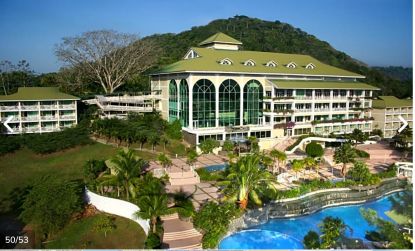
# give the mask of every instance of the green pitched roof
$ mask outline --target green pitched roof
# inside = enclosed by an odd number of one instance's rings
[[[348,89],[371,90],[380,90],[379,88],[369,85],[365,83],[357,82],[347,82],[337,81],[339,82],[331,81],[307,81],[287,80],[268,80],[278,88],[285,89],[342,89]]]
[[[199,46],[204,45],[205,45],[216,42],[223,43],[231,44],[235,44],[242,45],[242,42],[239,41],[223,33],[219,32],[218,32],[200,43],[199,42]]]
[[[364,76],[325,64],[310,56],[306,55],[265,52],[233,50],[219,50],[215,49],[194,47],[192,49],[199,55],[195,58],[184,59],[164,67],[158,73],[153,75],[170,73],[189,72],[202,72],[245,73],[260,74],[299,75],[332,76],[337,76],[363,78]],[[223,65],[218,62],[226,58],[230,59],[233,63],[230,65]],[[255,66],[245,66],[244,62],[250,59],[255,62]],[[275,67],[269,67],[265,65],[270,61],[275,61],[278,65]],[[293,61],[297,66],[296,68],[287,68],[286,65]],[[305,69],[310,62],[316,67],[313,69]]]
[[[411,99],[398,99],[397,97],[393,96],[379,96],[378,99],[372,101],[372,106],[373,108],[382,109],[390,107],[412,107],[413,105],[413,100]]]
[[[0,101],[27,101],[48,100],[77,100],[80,98],[64,93],[60,92],[58,88],[54,87],[19,87],[17,92],[13,94],[9,95],[0,95]]]

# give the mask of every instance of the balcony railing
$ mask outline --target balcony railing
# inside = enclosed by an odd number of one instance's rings
[[[75,109],[75,105],[59,105],[59,109]]]
[[[42,110],[55,110],[59,107],[56,105],[41,105],[40,108]]]
[[[50,121],[57,120],[57,117],[55,116],[41,116],[41,120],[44,121]]]
[[[18,122],[19,120],[18,116],[16,115],[17,116],[13,116],[10,122]],[[1,121],[5,121],[10,117],[1,117]]]
[[[330,99],[330,96],[315,96],[316,101],[317,100],[326,99]]]
[[[17,106],[0,106],[0,110],[3,111],[14,111],[19,110],[19,107]]]
[[[24,121],[37,121],[39,120],[39,116],[28,116],[26,117],[21,117],[21,120]]]
[[[72,120],[76,119],[76,116],[74,115],[61,115],[60,118],[62,120]]]
[[[39,106],[37,105],[22,105],[21,108],[21,110],[38,110],[39,108]]]
[[[298,100],[311,100],[312,98],[312,96],[295,96],[295,99]]]

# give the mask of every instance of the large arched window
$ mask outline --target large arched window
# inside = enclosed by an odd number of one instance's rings
[[[215,87],[212,82],[206,79],[202,79],[197,81],[193,87],[193,119],[195,127],[215,127]]]
[[[219,88],[219,126],[232,126],[240,124],[240,88],[236,81],[230,79],[223,81]]]
[[[184,79],[183,78],[180,82],[179,88],[180,102],[180,121],[182,125],[182,126],[187,127],[189,124],[189,91],[187,81]]]
[[[250,80],[244,87],[244,110],[243,118],[244,124],[259,124],[262,117],[263,99],[263,87],[258,81],[254,80]]]
[[[176,121],[174,120],[178,119],[178,94],[177,85],[175,80],[171,80],[169,84],[169,117],[168,121],[171,122]]]

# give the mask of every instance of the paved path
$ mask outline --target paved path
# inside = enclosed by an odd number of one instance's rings
[[[163,238],[163,243],[162,248],[171,249],[202,249],[202,245],[201,242],[203,237],[201,233],[196,230],[191,222],[185,221],[179,218],[177,213],[162,217],[164,231]]]

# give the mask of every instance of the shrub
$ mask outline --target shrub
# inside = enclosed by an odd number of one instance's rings
[[[228,140],[224,141],[222,148],[223,150],[228,152],[232,152],[234,148],[234,143],[232,141]]]
[[[199,176],[202,181],[217,181],[223,179],[223,171],[210,172],[208,171],[204,168],[200,168],[195,171],[197,172]]]
[[[220,146],[219,142],[216,140],[210,138],[203,141],[199,144],[199,146],[201,150],[204,154],[212,153],[214,149]]]
[[[19,136],[10,136],[0,135],[0,156],[6,154],[6,153],[10,153],[20,149],[21,145],[20,138],[17,137]]]
[[[83,185],[77,182],[60,181],[57,177],[47,176],[36,181],[32,189],[26,197],[22,206],[22,211],[20,218],[27,224],[32,224],[42,233],[51,234],[49,233],[54,233],[65,226],[73,214],[82,210],[83,206]]]
[[[35,134],[26,136],[25,141],[25,145],[31,150],[36,153],[40,154],[44,154],[51,153],[74,147],[79,145],[83,145],[91,143],[88,131],[84,128],[78,127],[66,129],[60,132],[55,132],[43,134]]]
[[[171,139],[175,139],[179,140],[182,139],[182,128],[181,124],[179,120],[176,120],[171,123],[167,124],[166,129],[166,133]]]
[[[372,136],[376,135],[381,136],[379,137],[383,138],[383,131],[380,129],[373,129],[371,133],[371,135],[374,135]]]
[[[161,247],[161,243],[160,238],[157,234],[153,233],[150,231],[145,242],[145,248],[148,249],[156,249]]]
[[[357,157],[362,158],[370,158],[370,154],[363,150],[355,149]]]
[[[312,142],[307,145],[305,150],[306,150],[307,155],[314,158],[323,156],[324,152],[323,147],[319,144],[315,142]]]
[[[353,166],[349,171],[347,174],[350,179],[360,184],[366,185],[371,183],[372,179],[372,176],[367,166],[367,165],[362,162],[358,161],[356,161]]]
[[[87,161],[84,166],[84,176],[86,180],[92,180],[96,179],[99,175],[101,173],[107,169],[107,167],[104,160],[99,160],[93,159]]]
[[[318,249],[320,246],[320,239],[318,233],[314,231],[309,231],[304,237],[303,241],[305,248],[310,249]]]

